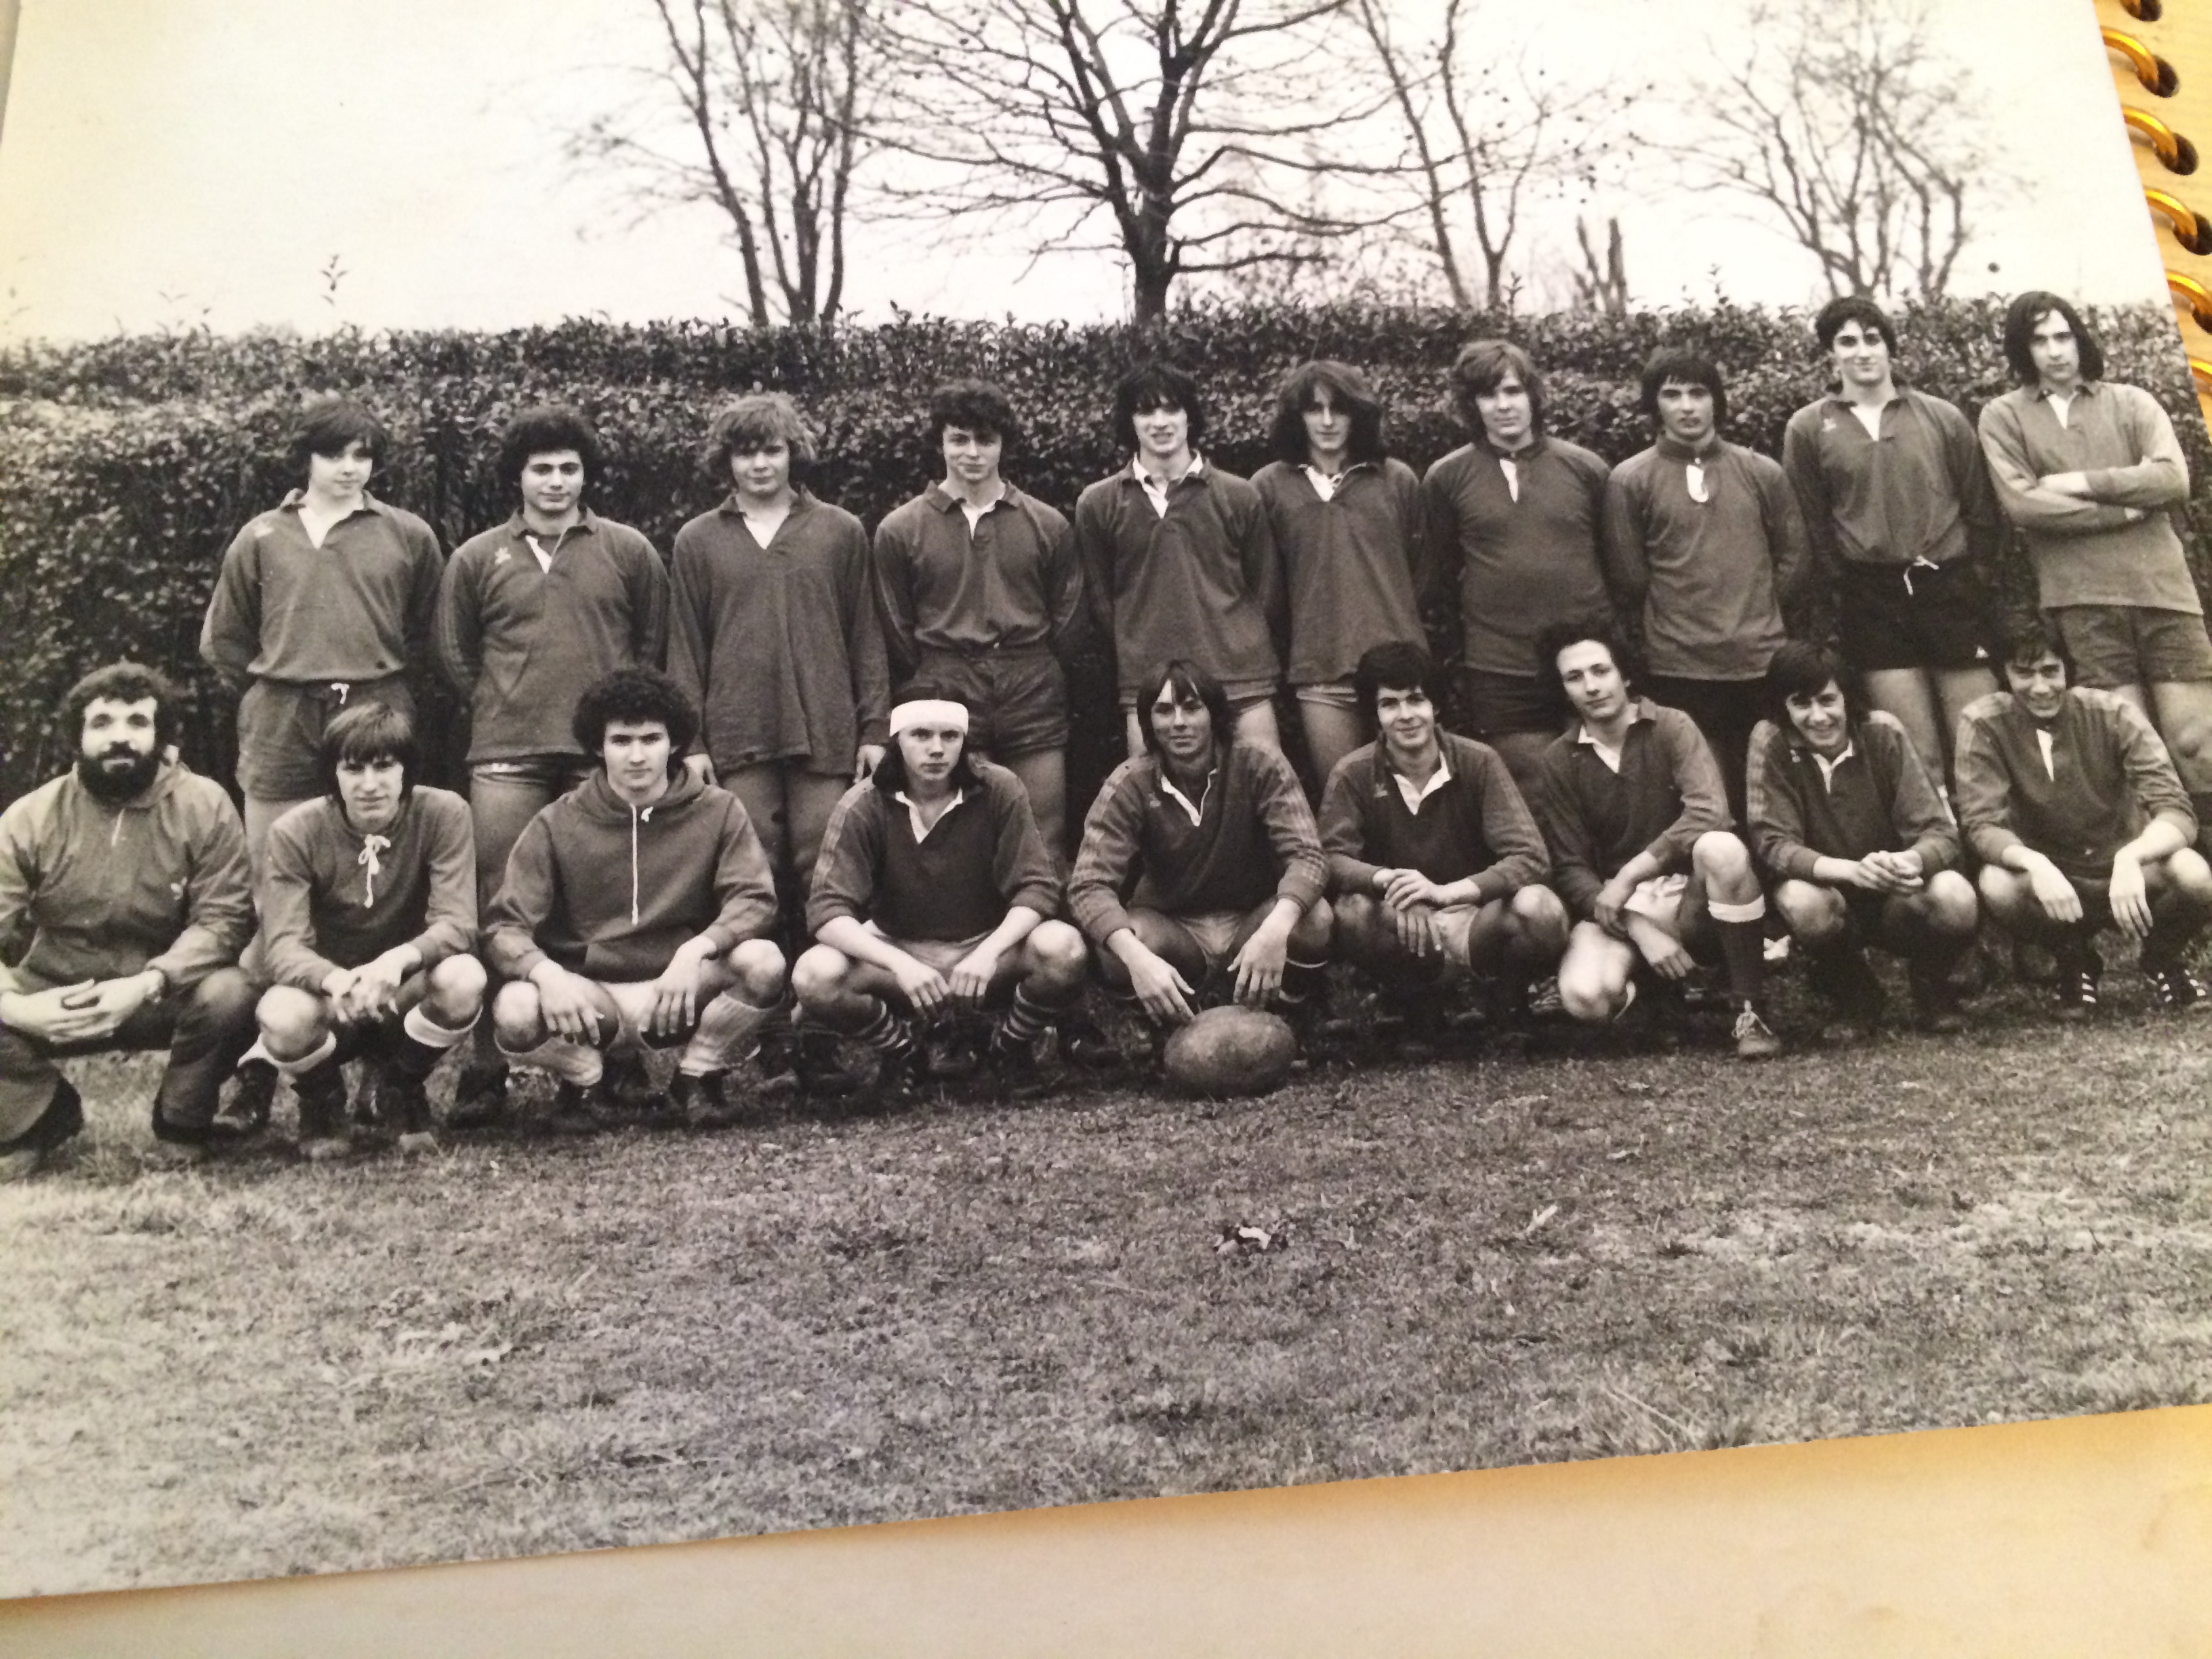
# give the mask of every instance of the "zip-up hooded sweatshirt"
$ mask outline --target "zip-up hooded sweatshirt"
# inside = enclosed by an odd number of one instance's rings
[[[0,941],[11,940],[27,921],[32,938],[15,971],[26,985],[46,986],[129,975],[155,966],[174,992],[234,963],[254,927],[250,875],[238,813],[221,786],[169,761],[141,794],[119,804],[105,802],[86,789],[74,770],[21,797],[0,813]]]
[[[327,796],[297,806],[276,821],[270,830],[261,897],[266,970],[274,981],[319,994],[331,971],[362,966],[388,950],[411,943],[422,957],[420,972],[474,946],[477,930],[477,884],[471,817],[466,802],[450,791],[417,786],[397,820],[383,833],[367,836],[354,829],[339,802]]]
[[[635,982],[657,978],[678,947],[701,934],[713,938],[719,955],[766,932],[775,918],[775,900],[769,868],[757,833],[738,799],[681,771],[659,801],[634,808],[617,796],[601,769],[538,814],[518,838],[487,921],[487,955],[502,977],[524,978],[545,959],[603,982]]]

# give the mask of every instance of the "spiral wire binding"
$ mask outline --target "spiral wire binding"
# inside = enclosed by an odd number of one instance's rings
[[[2199,160],[2197,145],[2159,116],[2131,105],[2123,105],[2122,115],[2129,131],[2146,143],[2166,171],[2184,178],[2197,172]],[[2125,60],[2140,86],[2155,97],[2170,98],[2179,89],[2180,79],[2177,70],[2139,36],[2120,28],[2103,27],[2100,33],[2108,50]],[[2212,255],[2212,222],[2168,191],[2146,186],[2145,199],[2153,214],[2166,221],[2177,242],[2192,255]],[[2166,273],[2168,287],[2176,301],[2185,307],[2199,329],[2212,334],[2212,288],[2196,276],[2170,269]],[[2162,0],[2118,0],[2118,3],[2136,21],[2157,22],[2163,15]],[[2201,388],[2212,392],[2212,361],[2191,354],[2189,364]]]

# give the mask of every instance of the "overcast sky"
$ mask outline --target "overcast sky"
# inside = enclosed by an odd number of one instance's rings
[[[9,334],[78,337],[162,326],[504,326],[589,313],[623,319],[733,315],[740,277],[705,211],[645,216],[605,178],[573,172],[558,154],[562,131],[629,90],[619,66],[650,60],[655,30],[645,0],[26,0],[0,148],[0,328]],[[2053,287],[2096,300],[2160,296],[2164,287],[2090,0],[1940,0],[1942,40],[1977,62],[2011,167],[2033,187],[1961,265],[1959,289]],[[1626,158],[1619,180],[1588,210],[1622,219],[1631,286],[1640,304],[1714,297],[1796,302],[1824,296],[1805,258],[1706,198],[1668,191],[1666,169]],[[962,316],[1091,319],[1121,314],[1123,281],[1107,259],[941,250],[923,232],[857,230],[849,307],[881,319],[889,307]],[[1492,0],[1494,21],[1545,17],[1559,61],[1589,73],[1680,79],[1740,16],[1747,0]],[[1528,233],[1532,255],[1567,254],[1572,217],[1563,209]],[[321,272],[335,256],[342,270],[333,294]]]

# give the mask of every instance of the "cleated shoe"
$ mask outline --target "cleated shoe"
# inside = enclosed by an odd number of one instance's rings
[[[814,1097],[841,1097],[859,1092],[868,1086],[872,1074],[848,1066],[842,1059],[839,1035],[827,1028],[803,1027],[799,1033],[796,1068],[799,1086],[805,1095]]]
[[[387,1070],[378,1079],[378,1109],[397,1135],[397,1148],[402,1155],[416,1156],[438,1150],[425,1079],[405,1077]]]
[[[988,1047],[989,1059],[1000,1098],[1013,1101],[1032,1101],[1052,1092],[1055,1079],[1039,1060],[1036,1043],[1010,1041],[1000,1034],[994,1034]]]
[[[447,1114],[446,1125],[450,1131],[461,1132],[489,1127],[502,1121],[507,1115],[509,1074],[507,1066],[471,1064],[465,1067],[457,1084],[453,1101]]]
[[[660,1091],[654,1086],[646,1056],[634,1049],[626,1049],[606,1055],[600,1087],[602,1101],[624,1115],[647,1115],[652,1114],[659,1102]]]
[[[741,1106],[726,1097],[727,1072],[716,1072],[696,1075],[679,1073],[672,1079],[668,1098],[672,1114],[679,1118],[684,1128],[696,1132],[726,1129],[739,1122],[742,1114]]]
[[[1950,1035],[1964,1030],[1966,1022],[1959,1008],[1959,993],[1949,977],[1923,972],[1916,963],[1908,969],[1915,1021],[1920,1030],[1932,1034]]]
[[[957,1082],[974,1077],[982,1067],[982,1055],[974,1035],[963,1021],[946,1021],[933,1026],[925,1036],[923,1046],[923,1069],[926,1076],[933,1081]]]
[[[2062,966],[2057,973],[2054,995],[2054,1018],[2063,1023],[2075,1024],[2085,1021],[2096,1012],[2100,976],[2092,969]]]
[[[548,1133],[563,1136],[585,1136],[597,1133],[613,1127],[599,1085],[586,1086],[563,1079],[557,1085],[555,1098],[544,1122]]]
[[[1761,1060],[1774,1057],[1783,1052],[1784,1044],[1764,1019],[1755,1005],[1747,1002],[1741,1005],[1731,1030],[1738,1058],[1745,1060]]]
[[[1121,1064],[1121,1053],[1105,1031],[1079,1008],[1063,1015],[1058,1022],[1060,1054],[1067,1063],[1085,1071],[1101,1072],[1113,1069]]]
[[[347,1156],[351,1149],[346,1126],[347,1092],[342,1070],[337,1064],[327,1062],[293,1079],[298,1107],[297,1150],[301,1158],[311,1162],[327,1162]]]
[[[756,1091],[765,1098],[799,1093],[803,1085],[800,1072],[801,1038],[799,1031],[784,1017],[772,1019],[763,1030],[752,1058],[759,1075]]]
[[[2169,1012],[2199,1013],[2212,1010],[2212,1000],[2209,1000],[2206,986],[2182,966],[2176,964],[2147,973],[2155,1005]]]
[[[225,1136],[242,1141],[264,1132],[268,1125],[280,1076],[275,1066],[267,1060],[252,1060],[237,1066],[231,1098],[218,1113],[216,1124]]]

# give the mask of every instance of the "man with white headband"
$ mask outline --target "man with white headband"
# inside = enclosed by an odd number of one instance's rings
[[[806,918],[817,942],[799,959],[792,977],[803,1018],[858,1041],[876,1055],[878,1100],[909,1092],[923,1073],[953,1077],[973,1068],[974,1060],[951,1028],[957,1013],[1006,1001],[990,1040],[991,1060],[1007,1093],[1032,1094],[1043,1087],[1035,1044],[1080,997],[1089,955],[1076,929],[1055,919],[1062,889],[1020,781],[1012,772],[965,754],[970,710],[954,691],[935,682],[915,682],[897,699],[890,719],[890,747],[872,776],[849,789],[831,815],[815,875]],[[909,1014],[938,1027],[926,1057],[919,1051]]]

